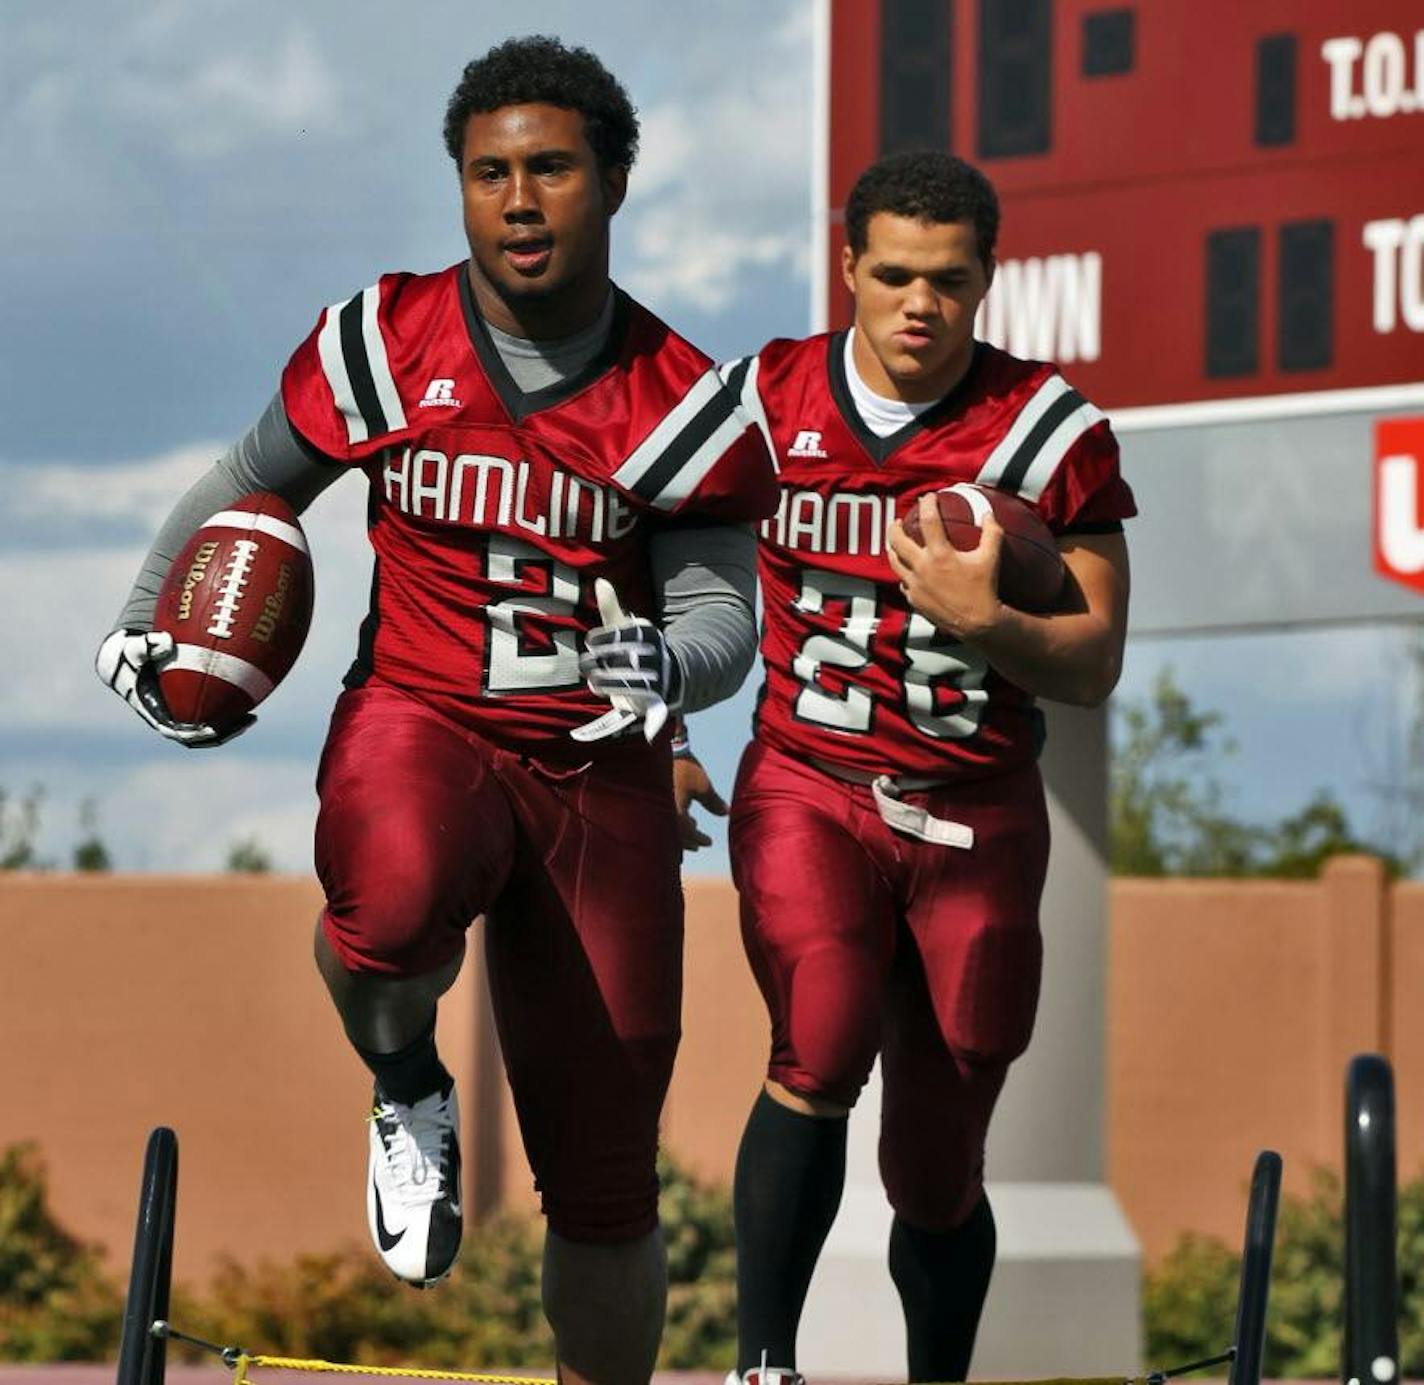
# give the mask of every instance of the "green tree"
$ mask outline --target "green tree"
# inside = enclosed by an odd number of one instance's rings
[[[0,870],[46,869],[49,864],[38,857],[37,848],[44,792],[41,787],[35,786],[18,798],[12,792],[0,787]]]
[[[1361,838],[1351,826],[1344,806],[1328,789],[1320,789],[1302,808],[1273,824],[1246,822],[1228,809],[1226,790],[1217,772],[1237,751],[1221,712],[1196,709],[1168,666],[1160,672],[1147,699],[1114,704],[1115,722],[1109,781],[1109,860],[1114,875],[1314,878],[1326,858],[1345,852],[1367,852],[1383,857],[1393,873],[1400,873],[1403,864],[1389,851]]]
[[[543,1229],[535,1218],[505,1214],[468,1229],[455,1271],[438,1293],[414,1295],[395,1281],[367,1247],[300,1257],[287,1265],[260,1260],[251,1266],[230,1261],[217,1273],[206,1296],[174,1305],[174,1323],[209,1339],[265,1352],[378,1365],[416,1364],[437,1369],[548,1368],[554,1360],[554,1344],[541,1308],[540,1287]],[[661,1369],[718,1369],[735,1355],[735,1286],[731,1206],[727,1191],[698,1184],[667,1160],[661,1165],[663,1225],[669,1260],[668,1318],[659,1363]]]
[[[724,1188],[699,1183],[666,1158],[660,1168],[662,1183],[661,1211],[669,1265],[668,1311],[659,1363],[663,1370],[691,1370],[723,1367],[736,1356],[735,1246],[730,1195]]]
[[[230,873],[267,874],[272,870],[272,857],[255,835],[236,840],[230,847],[225,864],[225,870]]]
[[[112,869],[112,860],[108,848],[99,836],[97,804],[93,798],[85,798],[80,804],[78,816],[81,836],[74,848],[72,858],[73,869],[80,872],[106,872]]]
[[[33,1144],[18,1144],[0,1151],[0,1360],[21,1361],[99,1360],[113,1353],[117,1345],[122,1314],[119,1292],[102,1271],[98,1247],[82,1243],[58,1224],[49,1207],[46,1171]]]
[[[1247,874],[1258,833],[1245,828],[1224,808],[1225,791],[1213,769],[1235,752],[1235,744],[1225,733],[1223,716],[1215,711],[1197,711],[1168,666],[1159,673],[1146,702],[1127,701],[1113,707],[1116,722],[1109,781],[1110,867],[1114,874],[1148,876],[1179,875]]]

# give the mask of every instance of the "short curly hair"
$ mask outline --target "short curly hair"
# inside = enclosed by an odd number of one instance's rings
[[[938,150],[900,152],[882,158],[865,170],[857,180],[846,203],[844,217],[847,240],[853,254],[859,256],[866,249],[869,222],[874,214],[883,212],[937,224],[965,221],[974,224],[979,257],[987,268],[994,254],[1000,219],[998,197],[989,179],[977,168],[957,157]]]
[[[535,35],[509,39],[467,64],[448,104],[443,130],[446,148],[458,168],[462,164],[465,129],[469,116],[519,104],[544,103],[580,112],[584,118],[585,134],[602,168],[630,170],[637,156],[640,123],[626,90],[594,54],[582,47],[568,47],[554,37]]]

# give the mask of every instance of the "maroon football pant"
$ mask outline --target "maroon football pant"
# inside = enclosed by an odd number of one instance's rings
[[[980,1198],[987,1125],[1009,1064],[1030,1040],[1038,995],[1042,953],[1038,914],[1048,855],[1048,822],[1040,777],[1035,764],[989,780],[904,795],[906,801],[974,829],[975,845],[969,850],[924,842],[892,830],[881,818],[869,787],[850,784],[754,741],[743,757],[731,811],[731,865],[740,896],[743,942],[772,1019],[770,1078],[803,1095],[853,1105],[879,1053],[883,1083],[879,1161],[890,1203],[907,1223],[928,1230],[950,1229],[963,1221]]]
[[[683,914],[676,824],[667,751],[632,739],[590,766],[579,762],[577,746],[559,761],[514,755],[457,726],[401,691],[371,684],[339,698],[318,775],[317,869],[328,899],[321,926],[336,955],[353,972],[398,977],[428,973],[460,954],[471,920],[486,915],[485,945],[495,1018],[525,1146],[551,1227],[570,1241],[624,1241],[648,1234],[657,1224],[656,1155],[659,1117],[679,1037]]]

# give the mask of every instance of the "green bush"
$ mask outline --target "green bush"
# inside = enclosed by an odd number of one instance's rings
[[[215,1277],[205,1298],[174,1307],[174,1323],[210,1339],[264,1353],[378,1364],[418,1364],[429,1368],[546,1367],[554,1360],[553,1343],[540,1306],[541,1223],[532,1217],[503,1216],[467,1230],[457,1269],[434,1293],[415,1293],[393,1279],[367,1247],[353,1247],[335,1254],[302,1256],[290,1264],[228,1262]],[[668,1320],[659,1364],[666,1368],[724,1367],[735,1356],[735,1284],[730,1202],[725,1192],[700,1186],[667,1161],[663,1166],[662,1212],[669,1259]]]
[[[175,1285],[170,1316],[176,1326],[189,1333],[259,1353],[384,1365],[415,1364],[431,1368],[548,1367],[554,1359],[553,1342],[541,1310],[539,1286],[543,1225],[533,1217],[503,1216],[468,1230],[456,1272],[433,1293],[416,1293],[393,1278],[368,1247],[352,1246],[335,1253],[303,1255],[288,1263],[226,1261],[201,1294]],[[0,1359],[19,1361],[105,1359],[116,1352],[122,1315],[121,1291],[103,1274],[97,1249],[79,1242],[56,1223],[48,1207],[44,1169],[33,1147],[21,1145],[0,1154]],[[665,1161],[662,1204],[670,1277],[668,1317],[660,1364],[667,1368],[721,1368],[735,1358],[735,1285],[730,1200],[724,1191],[702,1186]],[[174,1344],[179,1356],[194,1359],[202,1353]]]
[[[213,1278],[205,1296],[174,1307],[174,1324],[198,1335],[265,1354],[315,1358],[375,1365],[416,1364],[431,1368],[479,1368],[492,1365],[537,1366],[553,1360],[552,1345],[540,1311],[538,1280],[541,1237],[533,1220],[510,1217],[486,1223],[468,1232],[456,1272],[434,1292],[420,1293],[398,1283],[367,1247],[352,1246],[335,1253],[302,1255],[288,1264],[261,1259],[250,1265],[228,1260]]]
[[[46,1170],[33,1144],[18,1144],[0,1151],[0,1361],[52,1361],[104,1359],[116,1350],[122,1316],[121,1294],[102,1270],[99,1248],[79,1241],[58,1225],[49,1207]]]
[[[736,1314],[735,1253],[731,1201],[726,1190],[697,1183],[666,1159],[661,1170],[663,1187],[661,1205],[669,1268],[668,1314],[659,1361],[663,1369],[726,1369],[736,1360]]]
[[[1343,1203],[1340,1177],[1332,1172],[1317,1171],[1308,1197],[1283,1197],[1278,1222],[1267,1322],[1268,1331],[1263,1373],[1268,1378],[1333,1378],[1340,1368],[1343,1303]],[[1215,1238],[1187,1234],[1147,1278],[1143,1289],[1148,1362],[1157,1369],[1224,1351],[1233,1331],[1240,1255]],[[1424,1272],[1424,1180],[1423,1176],[1401,1187],[1398,1200],[1398,1256],[1401,1312],[1400,1377],[1418,1379],[1424,1372],[1424,1304],[1419,1293]]]

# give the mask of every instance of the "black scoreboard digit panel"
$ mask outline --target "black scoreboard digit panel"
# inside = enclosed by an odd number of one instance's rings
[[[1078,387],[1105,407],[1121,407],[1414,383],[1424,379],[1424,5],[1407,0],[1137,0],[822,0],[828,35],[826,186],[830,215],[824,264],[828,325],[845,325],[850,307],[838,274],[843,203],[859,170],[883,153],[914,147],[945,147],[983,167],[1000,191],[1004,214],[996,281],[980,320],[981,334],[1018,354],[1060,361]]]

